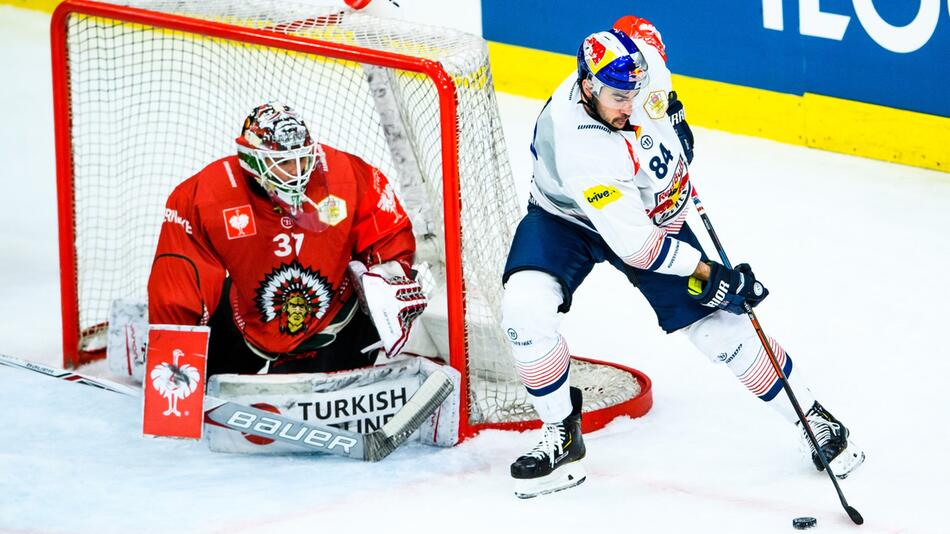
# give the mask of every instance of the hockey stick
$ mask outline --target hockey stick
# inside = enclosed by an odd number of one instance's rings
[[[821,448],[787,379],[750,304],[746,301],[744,305],[744,309],[751,322],[754,329],[799,419],[825,470],[832,482],[843,507],[852,521],[860,526],[864,521],[860,513],[853,507],[849,505],[830,466]],[[694,185],[692,192],[692,200],[703,223],[725,267],[732,269],[732,266],[705,210]]]
[[[402,408],[381,428],[371,433],[363,434],[340,429],[331,426],[309,423],[233,402],[205,395],[204,400],[205,415],[208,420],[236,431],[294,444],[315,452],[329,453],[372,462],[382,460],[408,439],[441,404],[453,389],[452,382],[444,372],[436,371],[430,375]],[[141,396],[141,390],[105,379],[86,376],[75,372],[43,365],[0,354],[0,364],[36,372],[55,378],[95,387],[129,396]]]

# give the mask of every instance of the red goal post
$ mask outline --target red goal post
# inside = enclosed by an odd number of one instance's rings
[[[538,425],[520,384],[510,381],[514,373],[497,325],[500,288],[498,254],[505,254],[517,209],[510,206],[514,194],[483,41],[474,36],[347,13],[266,0],[255,2],[169,2],[138,0],[134,7],[81,0],[66,0],[53,13],[51,28],[64,357],[69,368],[103,356],[109,300],[142,291],[161,220],[159,213],[170,188],[222,153],[228,145],[209,141],[213,154],[191,152],[172,163],[181,147],[171,146],[189,125],[179,121],[196,107],[207,129],[183,143],[196,145],[221,133],[230,144],[237,121],[268,89],[261,78],[277,77],[270,90],[285,93],[301,79],[299,93],[282,99],[306,113],[328,113],[317,121],[338,148],[357,153],[393,179],[407,169],[406,157],[417,158],[423,198],[413,221],[418,238],[432,245],[431,275],[444,298],[429,307],[444,310],[444,326],[437,317],[430,328],[440,355],[462,373],[460,436],[468,437],[482,428],[526,428]],[[603,383],[620,384],[617,391],[591,401],[585,427],[592,431],[618,415],[641,416],[653,404],[649,378],[634,369],[576,358],[572,374],[576,383],[600,390]],[[403,125],[410,148],[393,147],[392,118]],[[235,95],[211,78],[227,78],[240,75]],[[376,97],[388,82],[395,113]],[[194,80],[208,83],[192,94],[176,93]],[[417,186],[404,179],[397,190],[407,205],[408,188]],[[482,170],[496,181],[477,191]],[[113,181],[90,187],[91,182],[113,178],[127,178],[131,185]],[[115,211],[126,213],[127,219],[109,220]],[[492,211],[504,201],[506,207],[500,215]],[[266,75],[233,71],[261,69]],[[225,5],[225,14],[208,13]],[[247,4],[263,11],[242,11]],[[108,205],[111,195],[121,200]]]

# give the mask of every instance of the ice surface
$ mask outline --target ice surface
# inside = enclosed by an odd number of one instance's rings
[[[796,431],[745,391],[724,367],[709,364],[682,336],[661,334],[645,301],[610,267],[599,267],[580,289],[562,329],[575,354],[617,361],[645,371],[654,381],[655,407],[644,419],[619,421],[587,437],[589,481],[576,489],[526,502],[512,497],[508,463],[535,443],[529,434],[487,432],[449,451],[409,445],[378,465],[327,457],[249,457],[209,453],[205,445],[141,438],[138,400],[0,366],[0,532],[124,533],[129,532],[311,532],[384,527],[389,532],[483,531],[678,532],[770,533],[791,531],[792,517],[817,516],[819,532],[857,532],[840,508],[830,482],[799,458]],[[822,402],[848,425],[869,454],[865,467],[841,484],[849,501],[866,517],[862,532],[946,533],[939,511],[948,492],[950,436],[945,385],[950,359],[943,337],[950,291],[943,272],[950,257],[950,184],[949,175],[696,128],[696,159],[690,173],[733,262],[749,261],[773,293],[758,310],[765,330],[782,341]],[[54,364],[61,361],[54,167],[47,16],[0,5],[0,94],[4,107],[0,137],[0,352]],[[508,143],[523,199],[530,176],[528,145],[540,101],[499,95]]]

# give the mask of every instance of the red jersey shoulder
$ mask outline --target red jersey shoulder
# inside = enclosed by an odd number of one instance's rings
[[[362,176],[369,173],[374,168],[368,163],[358,156],[326,145],[321,145],[327,164],[327,171],[331,180],[336,182],[343,181],[356,183],[357,187],[361,186]]]
[[[169,203],[173,203],[181,207],[190,206],[190,211],[197,211],[207,204],[224,202],[246,198],[247,192],[247,184],[241,172],[236,156],[229,156],[215,161],[178,185],[169,196]]]
[[[328,163],[327,167],[332,181],[339,183],[342,179],[356,186],[356,199],[362,211],[374,211],[379,210],[391,213],[395,222],[399,222],[405,215],[403,209],[396,196],[393,187],[385,175],[377,168],[356,155],[332,148],[327,146],[323,146]]]
[[[222,225],[227,230],[229,238],[242,237],[256,233],[251,204],[255,203],[248,181],[242,173],[236,156],[229,156],[215,161],[177,186],[169,196],[164,220],[181,225],[189,235],[193,234],[194,225],[206,232],[213,226]],[[223,216],[222,222],[216,220]]]
[[[346,167],[352,175],[357,187],[358,199],[368,199],[374,204],[379,204],[378,208],[395,213],[400,207],[397,201],[391,184],[384,174],[377,168],[356,155],[328,147],[324,147],[327,151],[328,166],[332,175],[334,165]]]

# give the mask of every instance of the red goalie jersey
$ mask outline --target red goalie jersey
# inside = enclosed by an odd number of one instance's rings
[[[410,222],[383,173],[355,156],[326,146],[318,146],[326,180],[311,181],[305,192],[316,206],[306,203],[293,215],[272,200],[242,169],[237,156],[221,158],[178,186],[170,195],[149,281],[149,323],[157,324],[205,325],[219,302],[226,278],[230,278],[229,298],[235,324],[249,343],[267,353],[289,353],[330,324],[344,304],[352,305],[353,289],[347,274],[347,263],[353,258],[370,265],[395,260],[408,272],[416,248]]]

